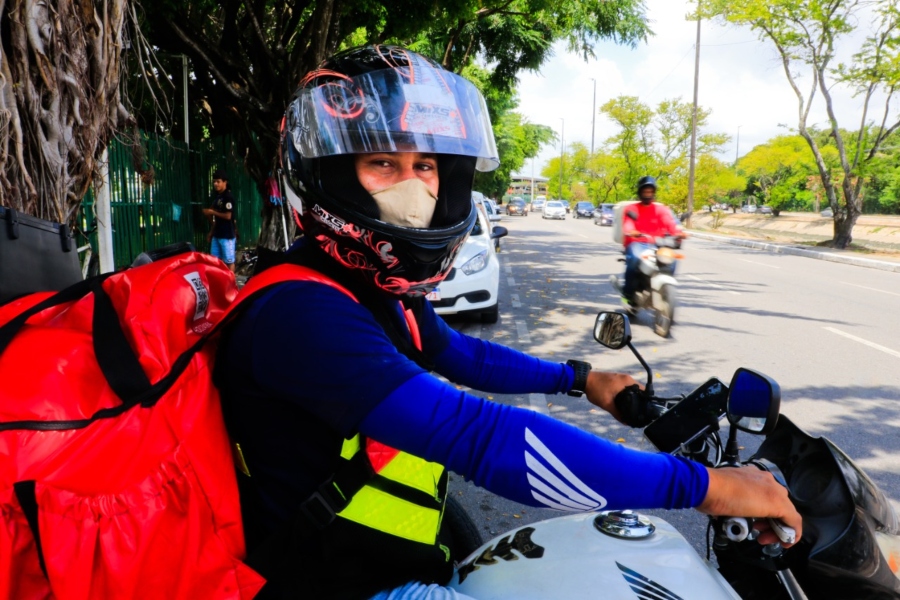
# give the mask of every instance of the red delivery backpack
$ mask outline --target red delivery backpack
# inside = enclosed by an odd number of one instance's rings
[[[31,294],[0,307],[0,598],[69,600],[127,598],[178,599],[252,599],[265,580],[242,562],[245,550],[234,462],[212,374],[215,352],[214,333],[234,309],[281,280],[322,278],[304,267],[283,265],[254,277],[239,295],[232,273],[217,259],[194,252],[83,281],[61,291]]]

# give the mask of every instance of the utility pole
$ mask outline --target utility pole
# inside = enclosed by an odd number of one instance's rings
[[[591,155],[593,158],[594,151],[595,129],[596,105],[596,79],[592,78],[593,86],[593,91],[592,114],[592,126],[591,149]]]
[[[743,125],[739,125],[737,129],[736,144],[736,149],[735,166],[738,161],[739,157],[739,150],[740,134],[740,130],[742,126]]]
[[[532,157],[532,163],[531,186],[531,192],[530,197],[529,204],[533,203],[535,196],[535,157]]]
[[[690,160],[688,190],[687,205],[687,214],[686,224],[689,229],[691,224],[694,202],[695,172],[696,160],[696,143],[698,96],[699,74],[700,43],[701,23],[699,11],[699,1],[698,3],[697,28],[695,59],[694,88],[693,101],[691,142],[690,149]]]
[[[564,118],[560,118],[562,124],[561,129],[561,139],[560,162],[560,182],[559,199],[562,200],[563,198],[563,185],[564,163]]]
[[[186,147],[189,149],[189,125],[188,118],[189,120],[188,97],[188,56],[182,53],[183,81],[183,93],[184,115],[184,139]]]

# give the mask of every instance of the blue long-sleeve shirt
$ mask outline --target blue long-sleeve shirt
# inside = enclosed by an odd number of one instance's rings
[[[333,471],[343,438],[358,432],[395,448],[441,464],[493,492],[524,504],[568,510],[593,510],[623,508],[680,508],[696,506],[705,498],[709,477],[701,465],[670,456],[631,450],[535,412],[490,402],[462,391],[432,375],[397,350],[370,312],[342,292],[315,282],[290,282],[278,286],[248,307],[223,342],[215,375],[222,392],[228,424],[252,469],[252,480],[262,509],[258,526],[270,532],[290,521],[302,501]],[[436,372],[453,382],[484,391],[500,393],[564,393],[572,387],[574,375],[571,367],[535,358],[509,348],[453,331],[427,305],[419,325],[424,353],[433,360]]]

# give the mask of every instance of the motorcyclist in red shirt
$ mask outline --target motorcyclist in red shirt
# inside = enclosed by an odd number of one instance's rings
[[[634,304],[634,296],[641,253],[655,247],[654,238],[669,235],[684,239],[687,235],[682,231],[668,206],[655,202],[657,186],[655,178],[651,176],[644,176],[638,181],[637,194],[640,202],[627,208],[623,218],[622,229],[624,236],[626,267],[622,295],[630,309]]]

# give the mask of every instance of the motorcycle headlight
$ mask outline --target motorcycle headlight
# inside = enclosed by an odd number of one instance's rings
[[[883,554],[885,559],[895,576],[900,577],[900,540],[896,536],[881,532],[876,532],[875,536],[877,544]]]
[[[663,247],[658,249],[657,254],[657,259],[660,264],[670,264],[676,259],[675,254],[672,249]]]
[[[483,270],[487,267],[487,251],[485,250],[468,260],[460,269],[467,275],[472,275]]]

